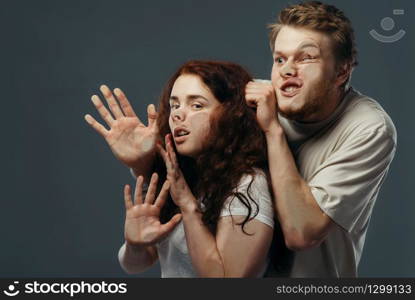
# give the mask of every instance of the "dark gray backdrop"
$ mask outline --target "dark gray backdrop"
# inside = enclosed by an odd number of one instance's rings
[[[85,113],[97,114],[89,99],[102,83],[124,89],[141,117],[145,118],[145,108],[148,103],[155,103],[163,85],[170,74],[184,61],[194,58],[229,60],[243,64],[258,78],[269,78],[272,61],[268,47],[266,26],[289,1],[259,1],[145,1],[18,1],[3,1],[0,12],[1,52],[1,183],[0,234],[1,238],[0,277],[42,276],[46,277],[105,276],[112,277],[125,276],[118,264],[117,251],[123,240],[123,211],[122,185],[134,182],[127,169],[116,161],[103,139],[90,128],[82,118]],[[360,64],[353,74],[353,85],[360,91],[377,99],[391,115],[398,130],[398,151],[374,210],[360,267],[360,276],[393,277],[414,277],[415,221],[413,216],[415,211],[413,185],[414,119],[415,45],[413,19],[415,6],[413,1],[344,1],[329,1],[345,11],[352,21],[356,30]],[[387,44],[376,41],[368,33],[372,28],[383,34],[392,34],[402,28],[407,33],[399,42]],[[380,21],[389,16],[395,20],[395,28],[388,33],[381,28]],[[141,276],[158,277],[160,272],[157,266]],[[405,9],[404,15],[393,16],[392,9]]]

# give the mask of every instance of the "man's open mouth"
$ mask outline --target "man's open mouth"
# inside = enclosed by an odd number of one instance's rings
[[[298,79],[292,78],[293,79],[289,79],[283,83],[280,89],[283,93],[283,95],[287,95],[288,96],[296,94],[298,90],[303,86],[302,81]]]

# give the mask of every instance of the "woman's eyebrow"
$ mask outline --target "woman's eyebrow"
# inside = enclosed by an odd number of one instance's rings
[[[273,54],[275,56],[283,56],[284,55],[281,51],[275,50]]]
[[[201,95],[197,94],[193,94],[191,95],[187,95],[187,99],[192,100],[198,99],[202,99],[206,101],[207,101],[209,100],[205,97]]]
[[[186,98],[188,100],[202,99],[206,101],[210,101],[207,98],[201,95],[197,94],[189,94],[191,95],[187,95]],[[173,95],[174,96],[170,96],[169,99],[171,101],[179,101],[179,98],[178,97]]]

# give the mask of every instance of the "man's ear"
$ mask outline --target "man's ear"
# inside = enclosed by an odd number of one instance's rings
[[[344,63],[337,67],[336,82],[336,86],[341,86],[347,82],[351,74],[350,74],[352,70],[351,65],[348,63]]]

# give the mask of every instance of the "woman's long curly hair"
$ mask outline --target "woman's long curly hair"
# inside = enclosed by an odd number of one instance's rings
[[[181,170],[195,197],[201,201],[202,220],[212,233],[216,233],[216,226],[225,201],[229,197],[237,198],[248,209],[249,213],[240,225],[244,231],[244,225],[254,216],[258,213],[258,205],[249,192],[252,180],[248,187],[248,196],[251,201],[243,194],[235,190],[243,175],[247,174],[256,175],[255,169],[262,169],[268,178],[266,144],[265,137],[257,122],[255,109],[247,106],[245,99],[245,85],[253,79],[246,70],[237,64],[227,62],[207,61],[189,61],[180,67],[169,80],[162,93],[159,105],[157,122],[161,141],[167,133],[171,133],[169,125],[170,109],[169,100],[174,83],[179,76],[189,74],[198,76],[221,104],[220,108],[211,120],[210,131],[202,152],[196,159],[182,156],[176,152]],[[163,208],[161,215],[162,222],[166,222],[178,210],[170,197]],[[155,164],[155,168],[162,178],[165,178],[166,170],[163,162],[159,156]]]

